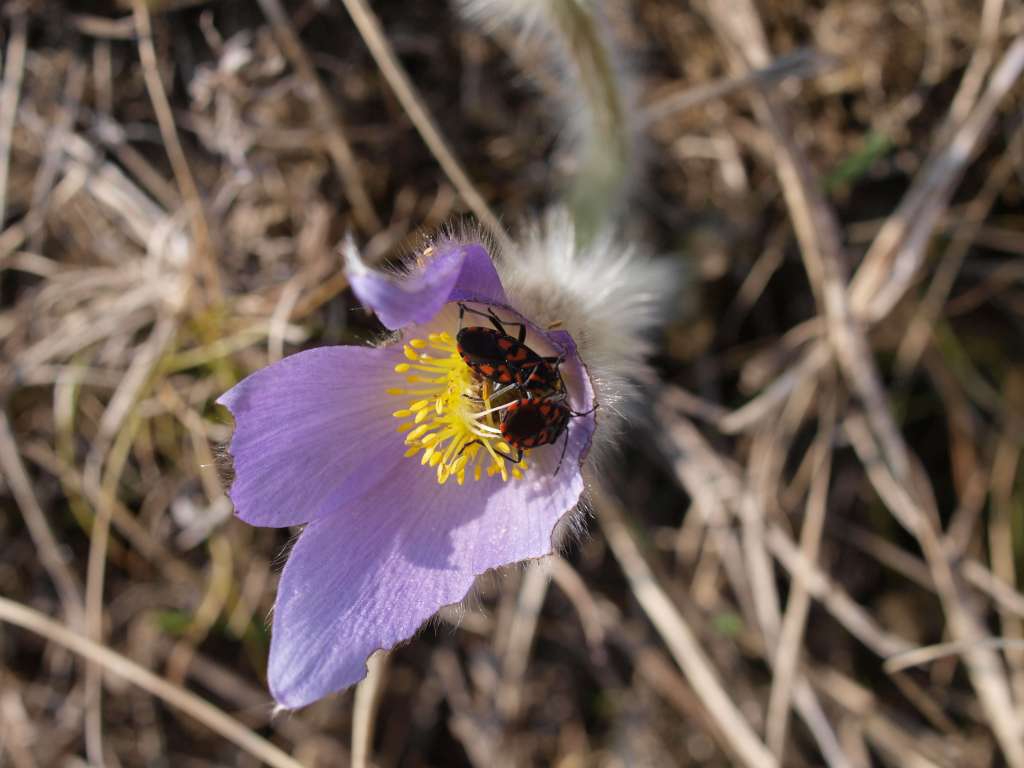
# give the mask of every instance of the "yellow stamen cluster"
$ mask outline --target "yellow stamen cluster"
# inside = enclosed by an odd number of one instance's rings
[[[502,439],[499,427],[501,411],[514,396],[509,390],[495,392],[489,381],[476,376],[460,357],[455,340],[447,332],[429,335],[427,339],[411,339],[403,347],[408,362],[395,365],[395,373],[404,374],[406,383],[413,386],[388,389],[388,394],[413,397],[407,407],[394,412],[392,416],[403,421],[396,431],[405,435],[406,457],[414,457],[422,451],[421,463],[436,468],[438,483],[443,485],[451,476],[462,486],[468,473],[477,481],[484,475],[521,478],[527,467],[525,459],[515,464],[500,454],[513,455],[517,453]]]

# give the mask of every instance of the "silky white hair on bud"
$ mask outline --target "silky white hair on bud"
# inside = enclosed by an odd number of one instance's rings
[[[553,2],[563,2],[567,0],[455,0],[455,6],[465,19],[477,25],[488,33],[503,28],[516,30],[526,37],[531,37],[545,33],[547,24],[545,20],[550,14]]]
[[[614,422],[624,415],[639,393],[639,385],[651,376],[646,360],[653,347],[647,334],[660,323],[676,290],[678,276],[674,264],[652,260],[632,244],[621,241],[611,230],[600,231],[585,244],[580,245],[572,218],[565,208],[552,208],[539,220],[526,227],[513,252],[499,258],[496,264],[511,305],[542,328],[563,328],[572,336],[595,387],[596,400],[600,408],[599,427],[595,440],[615,435]]]

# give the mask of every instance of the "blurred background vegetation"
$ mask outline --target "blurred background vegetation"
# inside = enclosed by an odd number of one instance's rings
[[[249,372],[303,347],[371,340],[381,329],[347,292],[336,244],[351,231],[372,261],[398,257],[413,238],[471,210],[416,129],[341,1],[314,0],[6,1],[0,13],[0,766],[349,765],[410,766],[558,765],[1024,766],[1024,472],[1024,228],[1021,130],[1024,6],[1017,0],[699,0],[602,3],[601,28],[634,82],[629,109],[638,149],[622,228],[629,238],[678,263],[688,277],[660,340],[645,410],[592,502],[591,532],[544,569],[510,569],[485,582],[471,611],[451,611],[393,654],[369,687],[274,717],[265,684],[269,611],[289,532],[252,528],[233,519],[213,458],[231,427],[213,399]],[[385,38],[480,197],[511,229],[566,191],[582,161],[561,133],[571,80],[544,55],[542,40],[470,25],[444,2],[374,2]],[[723,691],[762,751],[749,752],[714,697]]]

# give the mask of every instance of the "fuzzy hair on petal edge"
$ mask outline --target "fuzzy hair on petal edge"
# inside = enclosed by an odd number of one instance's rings
[[[621,242],[611,230],[602,231],[587,244],[579,247],[573,222],[565,208],[554,208],[527,227],[514,252],[499,260],[497,267],[508,297],[518,310],[543,327],[559,327],[569,332],[578,346],[580,357],[589,371],[601,409],[599,433],[607,431],[607,424],[626,414],[630,404],[639,394],[638,382],[648,379],[650,374],[646,359],[653,348],[646,335],[660,323],[676,291],[678,275],[674,265],[651,259],[632,244]]]
[[[650,381],[652,375],[646,360],[653,348],[648,335],[662,322],[677,294],[681,276],[677,264],[652,259],[638,245],[622,241],[611,227],[599,232],[581,247],[572,217],[565,207],[553,207],[540,217],[525,224],[510,254],[498,251],[489,235],[469,219],[448,224],[439,234],[420,239],[420,248],[448,244],[481,243],[492,257],[511,307],[539,327],[565,330],[572,336],[595,390],[595,398],[600,408],[591,458],[596,458],[606,449],[640,395],[642,382]]]
[[[559,520],[552,532],[552,550],[550,554],[489,569],[478,575],[464,598],[457,602],[444,606],[421,627],[421,631],[428,628],[438,633],[445,626],[457,628],[468,614],[485,611],[482,595],[487,592],[497,592],[510,573],[533,568],[550,569],[552,555],[567,557],[571,548],[585,538],[593,512],[585,489],[579,503]]]

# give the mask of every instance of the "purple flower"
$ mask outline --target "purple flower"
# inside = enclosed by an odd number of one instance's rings
[[[218,400],[234,414],[236,426],[230,447],[236,477],[229,493],[240,518],[253,525],[281,527],[306,524],[282,573],[274,612],[268,676],[273,697],[285,708],[300,707],[362,679],[368,655],[407,639],[442,606],[462,601],[479,574],[499,566],[550,554],[555,525],[578,504],[584,486],[580,470],[596,428],[594,386],[573,334],[559,329],[558,305],[533,315],[529,276],[512,276],[524,301],[510,299],[485,246],[449,238],[427,249],[401,276],[368,270],[350,246],[348,270],[354,292],[396,334],[382,347],[323,347],[295,354],[246,378]],[[526,344],[539,355],[560,357],[568,405],[575,413],[555,443],[534,448],[520,462],[499,432],[503,412],[520,394],[477,375],[461,360],[456,347],[460,303],[482,312],[492,309],[503,322],[526,324]],[[463,324],[488,326],[488,321],[469,314]],[[566,306],[567,320],[578,318],[580,307]]]

